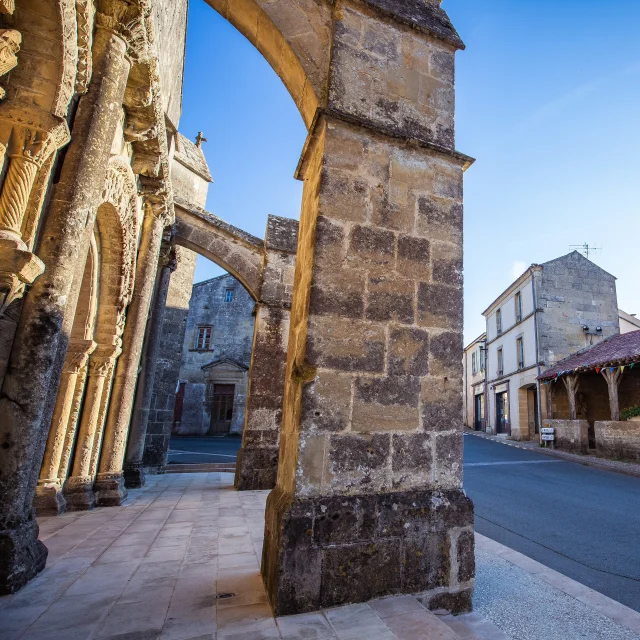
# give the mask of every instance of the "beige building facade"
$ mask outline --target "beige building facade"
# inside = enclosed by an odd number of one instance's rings
[[[544,409],[538,377],[544,369],[588,346],[596,344],[609,337],[635,329],[636,318],[617,308],[615,278],[577,252],[572,253],[540,265],[534,264],[507,288],[484,312],[487,332],[465,349],[465,423],[467,427],[507,436],[517,440],[528,440],[537,437]],[[485,369],[473,374],[473,353],[483,353]],[[480,387],[485,389],[484,402],[477,398]]]

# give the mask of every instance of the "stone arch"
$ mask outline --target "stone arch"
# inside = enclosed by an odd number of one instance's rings
[[[332,3],[325,0],[295,0],[275,2],[268,0],[206,0],[209,4],[240,31],[262,54],[282,80],[296,104],[307,127],[311,127],[317,107],[323,103],[326,96],[332,31]]]
[[[182,203],[176,203],[175,243],[191,250],[212,261],[227,271],[243,285],[255,300],[259,300],[261,291],[264,261],[264,242],[207,212],[189,207]]]

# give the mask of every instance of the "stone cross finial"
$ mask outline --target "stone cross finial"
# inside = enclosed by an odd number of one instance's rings
[[[203,132],[199,131],[196,137],[196,147],[201,148],[203,142],[207,142],[207,139],[204,137]]]

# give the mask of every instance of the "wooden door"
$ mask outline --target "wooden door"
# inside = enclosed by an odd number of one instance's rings
[[[509,410],[508,403],[508,392],[497,393],[495,397],[496,401],[496,433],[508,433]]]
[[[235,385],[231,384],[214,384],[213,403],[211,415],[210,434],[221,435],[229,433],[233,416],[233,412],[235,389]]]
[[[474,429],[477,431],[482,431],[484,427],[484,394],[480,394],[475,396],[474,423]]]

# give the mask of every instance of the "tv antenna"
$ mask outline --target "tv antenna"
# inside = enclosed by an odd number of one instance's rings
[[[581,245],[570,245],[570,249],[576,249],[583,253],[587,259],[590,259],[590,255],[602,251],[602,247],[598,247],[590,245],[586,242]]]

